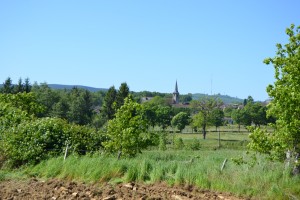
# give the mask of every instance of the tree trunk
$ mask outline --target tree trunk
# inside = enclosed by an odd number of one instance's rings
[[[300,166],[298,162],[299,162],[298,157],[299,157],[299,153],[296,153],[298,152],[288,150],[286,153],[286,167],[292,168],[292,172],[290,173],[295,176],[300,174]]]
[[[117,157],[119,161],[122,153],[121,149],[119,152],[118,150],[118,157]]]
[[[206,139],[206,128],[205,124],[202,128],[203,135],[203,139]]]

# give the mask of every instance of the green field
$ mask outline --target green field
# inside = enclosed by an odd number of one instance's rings
[[[108,155],[101,153],[91,155],[81,156],[71,155],[64,161],[62,156],[44,161],[37,165],[24,167],[15,171],[1,171],[0,175],[0,179],[38,177],[44,179],[53,178],[57,178],[94,183],[98,183],[109,182],[113,184],[123,182],[133,181],[146,183],[165,182],[171,185],[193,185],[203,189],[207,189],[217,191],[230,192],[236,195],[246,197],[251,197],[259,199],[295,199],[300,198],[300,191],[299,189],[300,177],[291,177],[289,169],[286,169],[283,163],[272,162],[267,160],[263,156],[259,156],[255,165],[247,164],[237,165],[231,159],[242,158],[252,164],[252,160],[246,153],[246,146],[248,139],[248,133],[235,133],[225,132],[221,133],[221,146],[219,149],[218,136],[218,132],[211,132],[207,134],[207,139],[203,140],[201,134],[176,134],[176,138],[182,137],[185,147],[195,139],[200,141],[201,150],[193,151],[184,149],[182,150],[172,150],[172,144],[168,144],[166,151],[161,151],[157,149],[153,148],[144,151],[135,158],[122,158],[118,160],[115,155]],[[221,168],[225,159],[228,159],[222,171]],[[168,137],[173,138],[172,133]]]

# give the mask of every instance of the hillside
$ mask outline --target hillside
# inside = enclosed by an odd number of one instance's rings
[[[242,103],[243,101],[244,100],[236,97],[230,97],[232,96],[218,94],[212,95],[203,94],[199,93],[194,93],[196,94],[192,94],[192,98],[195,100],[198,100],[199,98],[208,97],[217,98],[221,99],[224,103],[225,104],[238,103]]]
[[[49,87],[53,89],[67,89],[67,90],[71,89],[75,87],[88,90],[92,92],[102,91],[106,91],[109,89],[101,88],[96,88],[87,86],[77,85],[69,85],[53,84],[48,84]]]

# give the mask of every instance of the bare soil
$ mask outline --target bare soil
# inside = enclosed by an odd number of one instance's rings
[[[235,200],[246,199],[236,197],[230,194],[221,193],[198,189],[190,186],[182,187],[176,187],[178,186],[171,187],[162,183],[146,185],[145,184],[129,183],[116,184],[114,185],[106,183],[101,185],[97,184],[88,184],[70,181],[56,179],[52,180],[43,181],[36,179],[29,180],[8,180],[0,182],[0,200],[26,200],[37,199],[35,200],[46,199],[55,200],[68,199],[99,200],[97,199],[108,200],[120,200],[135,199],[144,200],[148,199],[154,200],[171,199],[175,200],[198,199],[202,199],[207,200],[211,199],[220,200]]]

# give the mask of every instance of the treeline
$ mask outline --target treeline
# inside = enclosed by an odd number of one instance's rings
[[[38,115],[38,117],[55,117],[65,119],[70,123],[73,123],[81,125],[90,125],[100,129],[108,120],[112,119],[115,113],[123,104],[124,99],[130,94],[132,95],[136,102],[140,102],[142,97],[154,97],[160,100],[152,100],[155,102],[162,105],[171,106],[172,99],[172,95],[167,93],[151,92],[147,91],[139,92],[131,92],[127,84],[123,82],[117,90],[114,86],[109,88],[107,92],[105,91],[90,92],[89,90],[74,87],[70,90],[64,89],[52,89],[46,83],[36,84],[38,83],[31,84],[28,77],[23,82],[21,77],[15,85],[10,77],[4,81],[2,89],[0,87],[0,93],[7,94],[15,94],[25,92],[33,92],[37,100],[45,108]],[[181,102],[188,102],[192,100],[192,94],[180,95]],[[176,108],[171,112],[177,113],[181,110]]]
[[[9,77],[1,87],[0,102],[0,163],[11,166],[18,166],[28,163],[35,163],[53,156],[61,155],[67,145],[71,147],[73,153],[82,154],[97,152],[101,149],[110,153],[116,153],[120,156],[133,156],[148,146],[158,146],[165,150],[167,129],[182,131],[188,125],[192,126],[196,132],[200,130],[205,140],[207,126],[219,127],[227,123],[226,116],[231,116],[238,125],[252,125],[259,126],[268,122],[265,111],[266,107],[259,103],[255,103],[250,96],[242,107],[225,107],[222,101],[216,98],[202,98],[198,100],[191,100],[188,94],[184,100],[188,100],[190,105],[180,106],[171,106],[170,94],[163,94],[155,96],[148,101],[140,102],[140,95],[156,95],[148,93],[136,93],[130,92],[128,85],[123,82],[117,90],[113,85],[106,91],[92,92],[74,87],[70,90],[53,90],[45,83],[31,85],[28,78],[23,82],[20,78],[18,84],[13,84]],[[155,126],[160,128],[159,132],[153,131]]]

